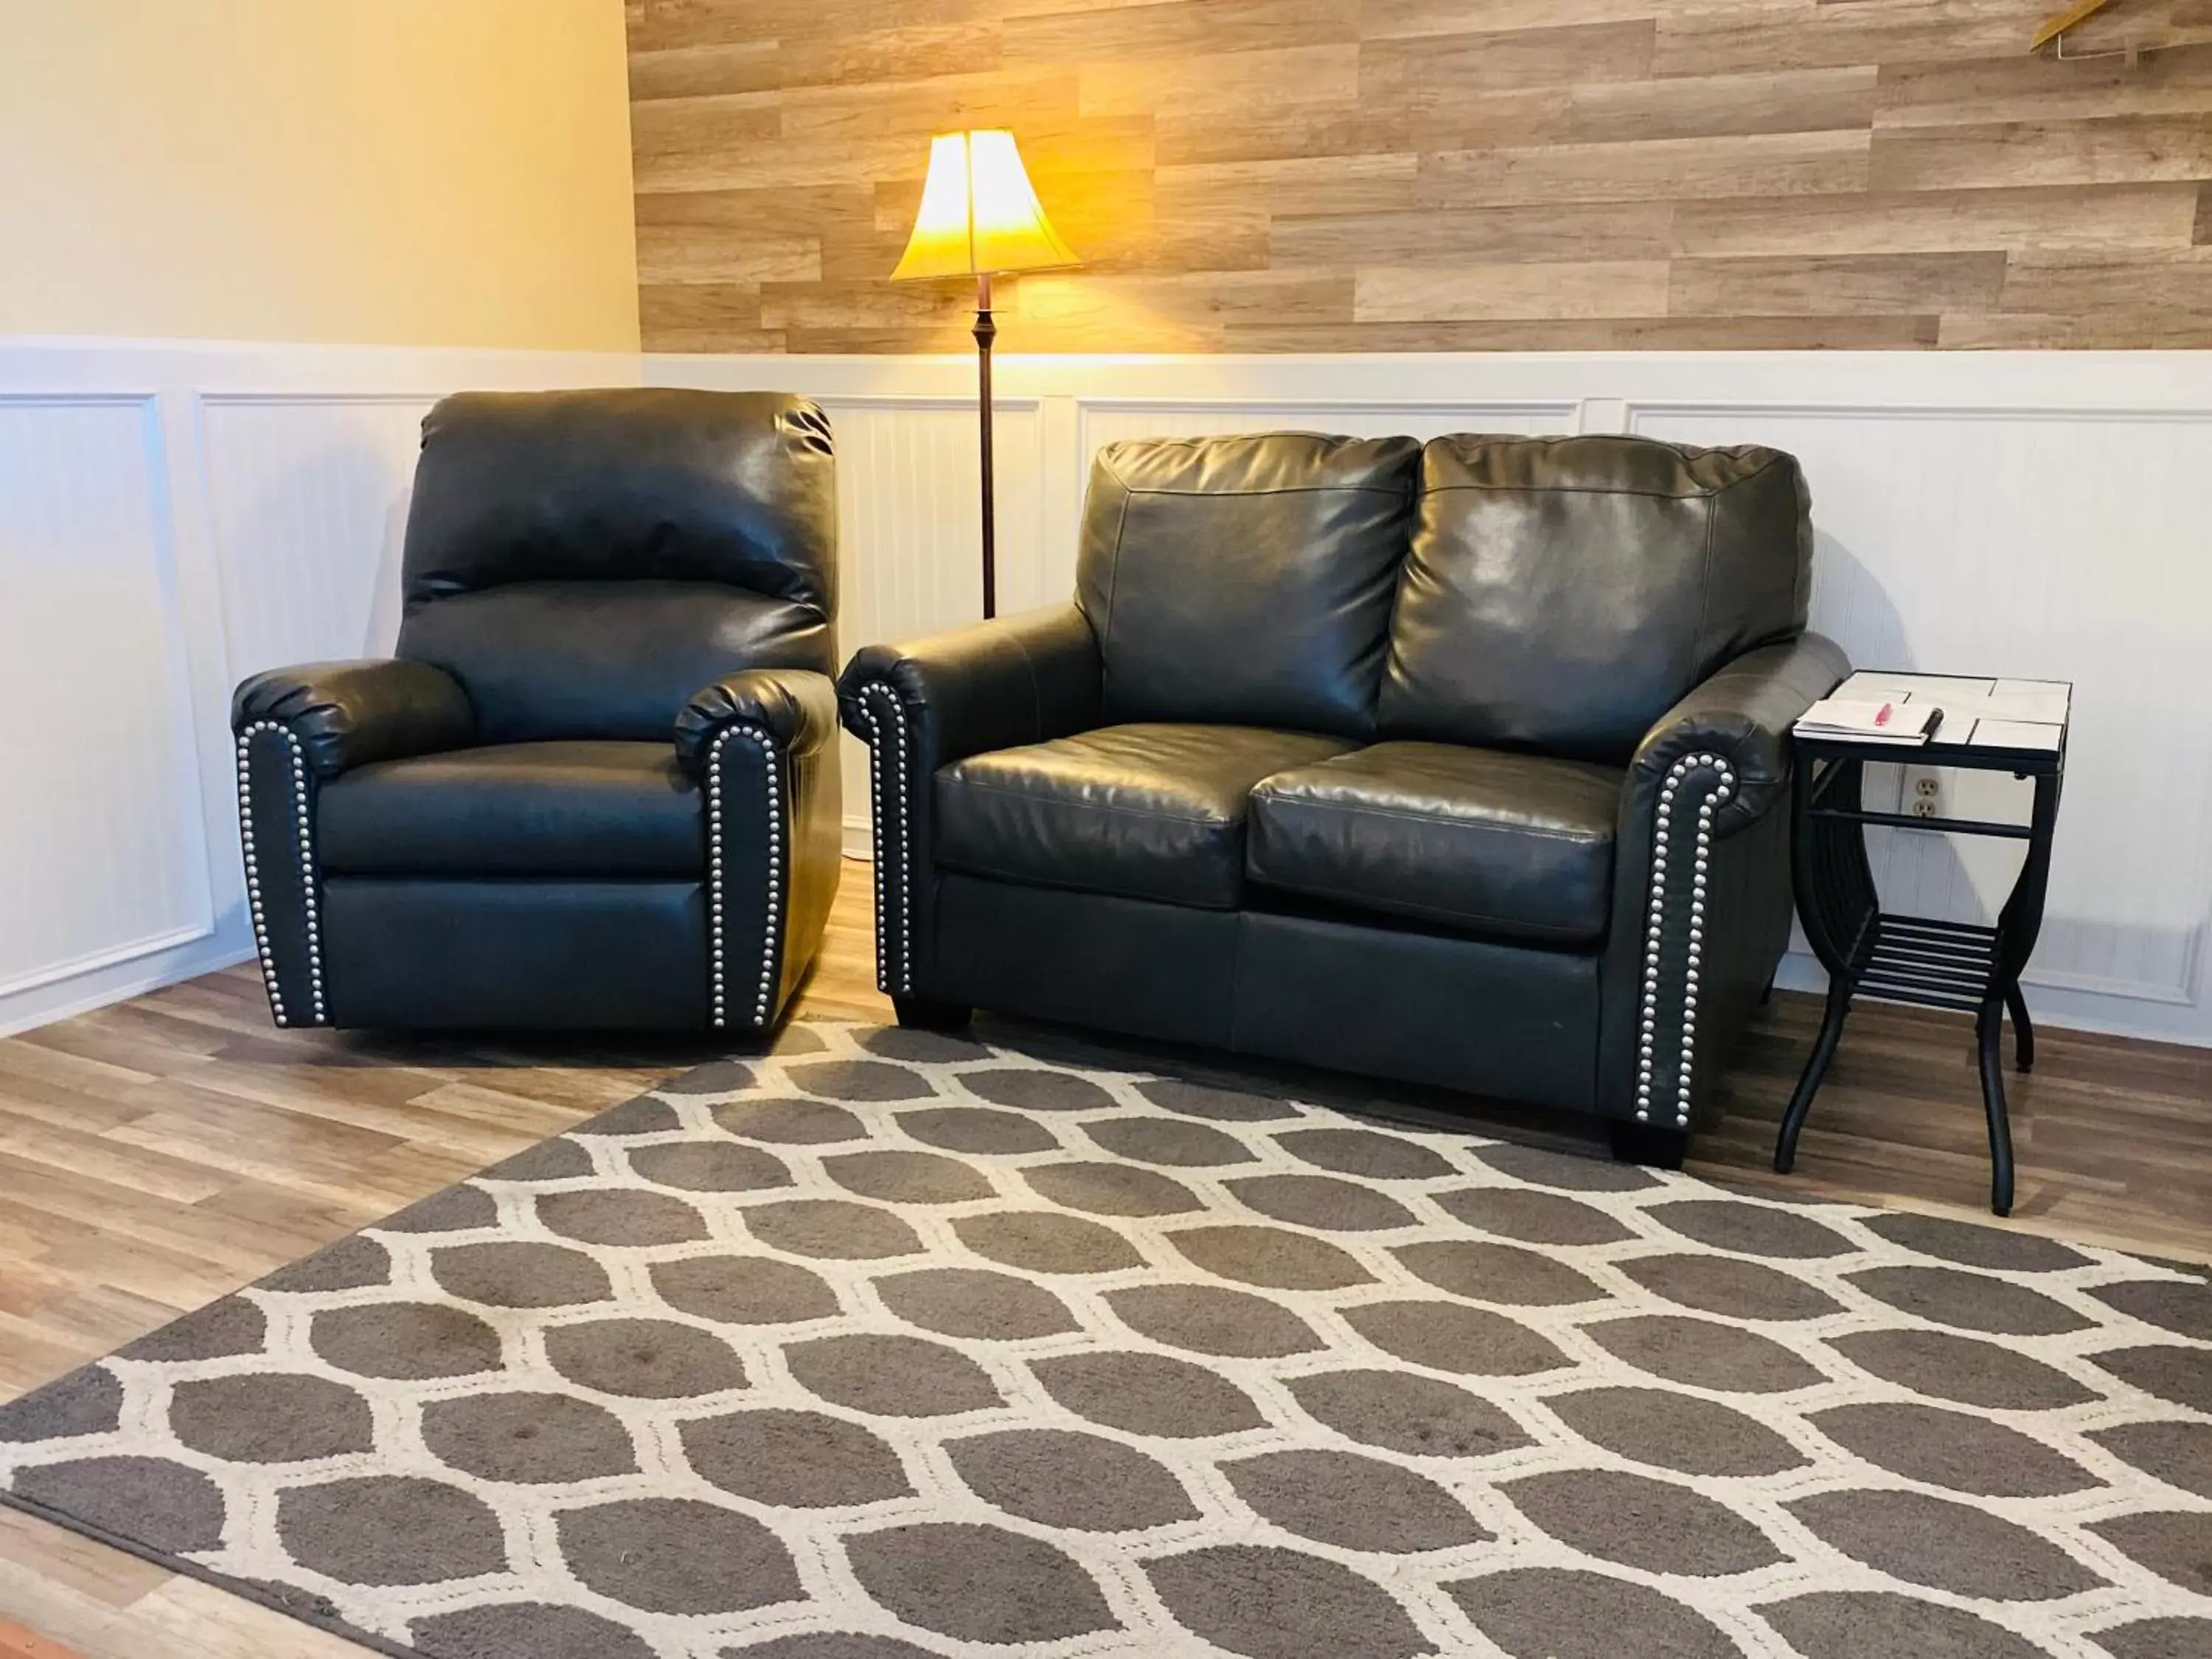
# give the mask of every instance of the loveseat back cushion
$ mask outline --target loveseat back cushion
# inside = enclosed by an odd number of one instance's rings
[[[1409,536],[1420,451],[1413,440],[1276,433],[1202,439],[1122,441],[1103,448],[1092,463],[1079,562],[1078,600],[1100,644],[1104,716],[1111,721],[1218,721],[1364,737],[1370,732],[1393,592]]]
[[[741,667],[789,665],[835,673],[836,512],[834,464],[828,419],[812,402],[785,393],[627,388],[447,397],[427,416],[405,535],[399,655],[437,663],[462,683],[486,741],[594,738],[666,740],[687,698],[707,684]]]
[[[1794,457],[1758,446],[1708,450],[1630,437],[1516,438],[1460,434],[1431,440],[1424,449],[1419,518],[1396,597],[1377,718],[1382,736],[1518,748],[1620,765],[1663,712],[1725,662],[1754,646],[1802,632],[1807,619],[1812,544],[1808,492]]]

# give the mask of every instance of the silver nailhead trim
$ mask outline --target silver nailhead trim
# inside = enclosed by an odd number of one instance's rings
[[[275,1021],[281,1027],[290,1024],[280,990],[263,902],[251,793],[250,748],[252,737],[263,732],[277,732],[287,744],[298,840],[313,1024],[325,1024],[325,1012],[307,765],[302,742],[288,726],[276,720],[259,720],[249,724],[236,736],[237,775],[242,844],[249,912],[265,988]]]
[[[1701,752],[1677,761],[1662,787],[1656,818],[1641,1009],[1636,1121],[1649,1123],[1653,1103],[1668,852],[1673,835],[1686,826],[1675,823],[1676,799],[1694,774],[1704,770],[1717,775],[1717,785],[1698,805],[1695,826],[1689,926],[1685,957],[1680,1055],[1674,1127],[1688,1128],[1708,877],[1715,817],[1720,805],[1731,798],[1737,776],[1722,757]]]
[[[862,689],[859,706],[869,727],[872,818],[876,852],[875,870],[879,988],[889,994],[911,990],[910,954],[912,874],[906,734],[903,708],[891,687],[878,683]],[[898,868],[902,902],[896,921],[896,973],[890,942],[893,920],[889,914],[884,826],[887,772],[896,781],[898,807]],[[887,752],[884,724],[875,704],[878,699],[889,714],[896,741]]]
[[[717,1028],[726,1025],[725,937],[725,876],[723,855],[722,752],[731,739],[742,738],[757,744],[762,751],[764,777],[763,798],[768,841],[767,886],[763,951],[754,1018],[756,1025],[766,1024],[775,984],[781,908],[786,838],[781,768],[771,738],[757,727],[732,725],[717,732],[710,745],[707,769],[708,781],[712,1019]]]

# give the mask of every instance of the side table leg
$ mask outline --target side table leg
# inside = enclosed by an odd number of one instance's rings
[[[1822,1027],[1784,1114],[1777,1142],[1773,1166],[1778,1173],[1789,1173],[1793,1166],[1798,1139],[1815,1095],[1837,1049],[1850,1007],[1852,989],[1844,975],[1832,972]]]
[[[2034,1031],[2020,987],[2015,980],[2005,988],[2005,1003],[2014,1028],[2016,1069],[2023,1073],[2032,1072],[2034,1062]]]
[[[1982,1004],[1977,1023],[1979,1066],[1992,1160],[1991,1211],[2000,1217],[2009,1215],[2014,1196],[2014,1161],[2004,1091],[2002,1060],[2002,1002],[1994,995]]]

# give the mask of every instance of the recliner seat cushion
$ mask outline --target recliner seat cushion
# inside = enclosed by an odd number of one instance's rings
[[[1794,458],[1766,448],[1696,449],[1626,436],[1530,439],[1463,435],[1432,439],[1424,449],[1419,512],[1392,617],[1389,659],[1378,698],[1378,735],[1526,750],[1624,764],[1645,732],[1683,696],[1742,651],[1803,630],[1809,596],[1812,540],[1808,493]]]
[[[935,856],[945,867],[1015,881],[1216,908],[1236,908],[1243,893],[1246,816],[1252,787],[1264,777],[1342,752],[1350,746],[1340,739],[1297,732],[1229,726],[1142,723],[1104,727],[1054,741],[977,755],[941,769],[934,779]]]
[[[1457,932],[1579,945],[1603,937],[1608,919],[1617,814],[1626,779],[1620,769],[1447,744],[1395,741],[1278,773],[1253,791],[1247,860],[1252,883],[1358,908],[1413,918]]]
[[[1370,733],[1393,595],[1410,534],[1419,451],[1412,438],[1365,439],[1282,433],[1190,440],[1128,440],[1105,447],[1095,459],[1086,495],[1078,570],[1078,602],[1100,644],[1104,717],[1115,721],[1204,721],[1365,737]]]
[[[478,876],[702,876],[705,869],[705,838],[698,784],[679,764],[672,742],[561,741],[500,744],[363,765],[323,786],[319,798],[316,835],[323,868],[337,873]]]

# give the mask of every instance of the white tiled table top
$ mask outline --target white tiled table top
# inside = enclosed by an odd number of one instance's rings
[[[1944,708],[1943,720],[1923,750],[1994,749],[2057,752],[2063,745],[2070,710],[2071,684],[2064,681],[1945,676],[1863,670],[1852,674],[1832,696],[1844,699],[1895,699],[1916,708],[1935,704]]]

